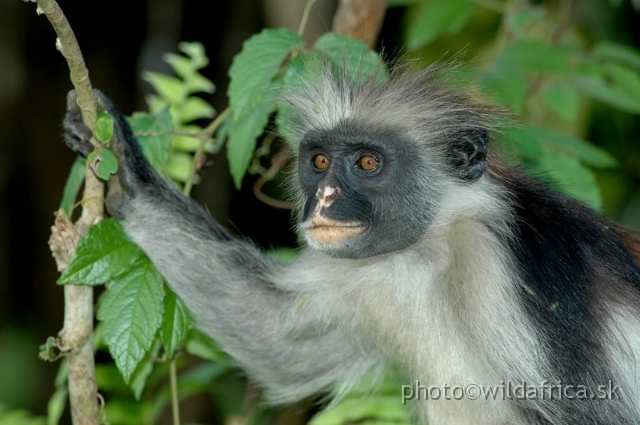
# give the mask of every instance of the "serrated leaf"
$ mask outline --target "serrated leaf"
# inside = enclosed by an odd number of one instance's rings
[[[130,387],[134,394],[135,399],[139,401],[145,387],[147,379],[153,370],[154,363],[155,363],[158,356],[160,345],[159,341],[155,340],[155,344],[153,346],[140,362],[136,368],[131,378]]]
[[[62,199],[60,206],[66,213],[70,217],[71,213],[76,201],[77,196],[84,181],[85,176],[86,162],[84,158],[78,156],[71,168],[64,187]]]
[[[134,262],[143,255],[142,251],[127,238],[119,222],[114,219],[106,219],[90,227],[88,233],[79,243],[74,257],[58,280],[58,284],[82,284],[96,286],[114,278],[128,270]]]
[[[426,2],[418,6],[415,15],[408,25],[406,38],[409,49],[416,50],[429,44],[441,34],[456,34],[467,24],[473,15],[476,9],[476,4],[470,0],[433,0],[435,1]]]
[[[381,82],[384,82],[388,77],[385,66],[380,58],[379,54],[369,48],[367,44],[360,40],[348,36],[330,32],[325,34],[318,39],[315,44],[311,54],[300,58],[310,61],[314,61],[314,52],[321,52],[324,56],[329,58],[333,66],[349,75],[353,81],[363,80],[367,80],[374,76],[378,77]],[[292,63],[290,68],[294,69],[301,66],[298,60],[297,64]]]
[[[567,59],[567,54],[562,48],[553,46],[541,41],[537,40],[520,39],[506,47],[496,60],[496,67],[500,69],[509,70],[520,69],[529,72],[538,72],[546,74],[565,74],[569,72],[570,68]]]
[[[144,72],[142,76],[144,80],[150,83],[155,91],[159,95],[162,100],[175,104],[182,100],[185,95],[185,89],[182,81],[174,77],[158,73],[150,72]]]
[[[147,257],[140,257],[128,272],[113,279],[107,290],[98,310],[98,318],[103,324],[105,341],[126,383],[130,382],[131,377],[151,347],[162,322],[164,290],[162,277]]]
[[[576,158],[557,152],[548,152],[536,163],[531,168],[532,172],[545,178],[551,179],[554,185],[558,189],[565,194],[579,200],[596,209],[601,209],[601,194],[594,173],[588,168],[580,163]]]
[[[272,97],[269,91],[271,87],[271,81],[277,76],[286,57],[293,49],[303,45],[303,39],[295,33],[286,29],[265,29],[260,33],[253,36],[244,43],[242,51],[234,58],[233,63],[229,70],[230,82],[228,92],[229,101],[232,111],[232,118],[234,122],[240,121],[244,116],[252,113],[254,109],[266,99]]]
[[[192,156],[181,152],[173,152],[163,170],[163,174],[176,181],[181,182],[185,182],[190,176],[194,165]]]
[[[114,118],[106,111],[103,110],[98,112],[97,119],[94,128],[94,135],[98,140],[106,145],[110,142],[113,137],[114,129]]]
[[[607,81],[600,77],[596,76],[578,76],[573,81],[578,89],[588,96],[606,103],[625,112],[633,114],[640,114],[640,99],[617,87],[610,85]]]
[[[592,53],[596,58],[603,59],[607,61],[615,61],[635,68],[640,70],[640,51],[629,46],[617,43],[606,41],[602,41],[595,43]]]
[[[575,119],[578,114],[580,106],[580,97],[577,91],[571,86],[565,83],[557,83],[548,86],[543,93],[544,100],[549,109],[563,118],[569,120]]]
[[[231,174],[233,178],[236,188],[240,189],[243,178],[250,164],[256,145],[256,139],[264,130],[264,128],[268,122],[270,114],[274,112],[275,108],[275,102],[263,102],[253,109],[249,114],[244,116],[241,121],[233,123],[229,131],[227,146],[227,155]]]
[[[157,171],[161,171],[166,164],[169,158],[171,149],[173,125],[172,117],[167,108],[165,107],[152,115],[147,113],[139,112],[134,113],[128,120],[132,127],[141,146],[145,156]]]
[[[171,290],[166,291],[164,313],[162,328],[162,341],[166,353],[169,358],[173,358],[177,352],[183,345],[188,335],[191,325],[191,320],[186,308],[181,301]]]
[[[212,339],[200,331],[195,328],[192,328],[187,341],[185,348],[187,352],[195,356],[218,363],[226,363],[226,358],[224,352],[220,349]]]
[[[216,114],[212,106],[208,103],[202,99],[197,97],[188,97],[185,101],[182,107],[181,121],[188,122],[200,119],[207,118],[211,118]]]

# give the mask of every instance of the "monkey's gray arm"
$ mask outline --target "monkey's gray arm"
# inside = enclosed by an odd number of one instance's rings
[[[290,401],[327,389],[368,369],[373,362],[345,336],[322,304],[324,298],[307,289],[298,291],[289,284],[283,287],[279,284],[279,276],[304,276],[304,259],[287,268],[269,261],[252,244],[234,238],[202,209],[156,172],[145,159],[129,125],[106,97],[98,92],[101,103],[115,119],[114,137],[110,146],[119,159],[119,172],[110,180],[107,207],[112,215],[120,219],[129,237],[144,250],[170,285],[191,311],[201,329],[215,339],[235,358],[252,377],[265,386],[272,401]],[[90,151],[87,128],[82,126],[73,91],[69,96],[68,110],[65,120],[65,139],[71,148],[85,155]],[[302,289],[311,287],[300,281]]]

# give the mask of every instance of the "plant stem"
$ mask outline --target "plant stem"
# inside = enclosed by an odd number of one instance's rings
[[[173,425],[180,425],[179,399],[177,381],[177,377],[176,360],[174,357],[170,362],[170,381],[171,393],[172,407]]]
[[[73,423],[78,425],[99,424],[99,412],[95,374],[94,354],[92,342],[93,322],[93,288],[88,286],[66,285],[64,289],[65,303],[64,325],[59,335],[61,350],[67,351],[69,396]],[[96,105],[87,69],[75,36],[63,12],[54,0],[37,0],[37,13],[46,15],[58,37],[55,45],[67,61],[70,71],[70,78],[77,92],[77,100],[85,124],[92,129],[96,118]],[[103,185],[89,168],[87,168],[82,202],[83,210],[80,218],[74,227],[76,236],[73,240],[65,239],[62,244],[66,248],[64,254],[60,256],[54,254],[59,269],[63,269],[73,255],[79,238],[84,235],[89,227],[103,218]],[[52,241],[65,234],[55,234],[59,229],[54,227]]]

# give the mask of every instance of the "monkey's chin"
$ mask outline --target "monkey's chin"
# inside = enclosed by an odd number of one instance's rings
[[[312,245],[325,246],[332,246],[340,243],[364,233],[367,228],[363,223],[354,221],[348,222],[334,220],[318,215],[317,215],[303,224],[303,229],[308,240]]]

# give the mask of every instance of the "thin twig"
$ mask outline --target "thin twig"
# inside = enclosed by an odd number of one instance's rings
[[[298,30],[298,35],[302,37],[304,34],[310,13],[311,10],[316,1],[317,0],[309,0],[306,5],[304,9],[300,24]]]
[[[200,142],[196,151],[193,156],[193,162],[183,189],[183,193],[187,196],[189,196],[193,186],[196,174],[200,170],[201,166],[204,161],[206,141],[213,136],[220,126],[231,113],[231,108],[228,107],[216,117],[214,121],[201,131],[198,136],[200,138]]]
[[[265,194],[262,190],[263,186],[269,181],[273,179],[286,163],[290,155],[289,149],[284,149],[277,153],[273,158],[271,167],[263,174],[259,178],[254,185],[253,192],[257,199],[266,204],[279,209],[292,209],[294,205],[291,202],[275,199]]]

